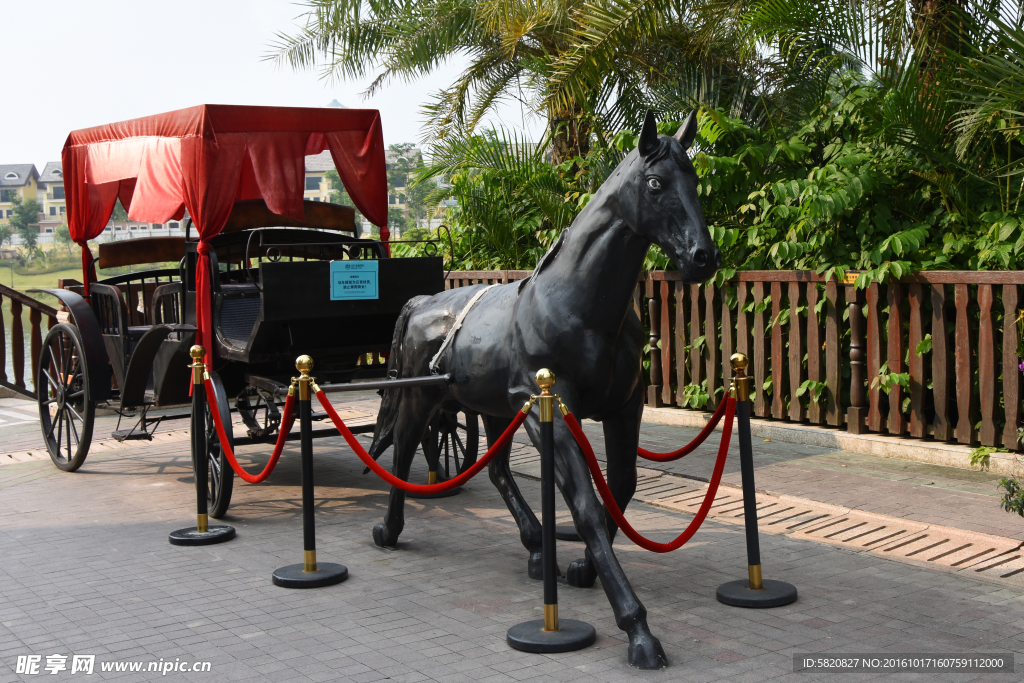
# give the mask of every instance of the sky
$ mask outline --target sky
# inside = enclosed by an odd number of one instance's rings
[[[370,99],[360,97],[370,79],[359,82],[329,82],[310,71],[299,72],[262,60],[271,51],[277,32],[293,33],[303,14],[302,5],[292,0],[54,0],[46,4],[5,2],[0,19],[0,38],[5,54],[5,95],[0,111],[0,164],[34,163],[41,172],[46,161],[57,161],[69,131],[207,103],[313,107],[325,106],[334,99],[349,107],[377,108],[381,111],[385,143],[420,142],[424,120],[419,110],[437,90],[451,83],[461,71],[462,62],[448,64],[427,78],[410,84],[394,82]],[[526,129],[534,138],[539,137],[541,123],[522,113],[518,104],[503,107],[490,122]]]

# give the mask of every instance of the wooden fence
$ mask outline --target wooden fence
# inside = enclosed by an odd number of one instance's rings
[[[873,283],[865,291],[806,271],[745,271],[723,286],[683,284],[675,272],[655,271],[643,275],[633,300],[649,334],[650,351],[646,359],[647,405],[689,407],[703,402],[702,410],[711,410],[731,378],[730,355],[738,351],[748,355],[754,391],[753,415],[760,418],[841,428],[853,433],[873,432],[1019,450],[1018,431],[1021,419],[1021,379],[1017,324],[1024,272],[924,271],[884,285]],[[512,282],[528,275],[530,271],[466,271],[449,273],[446,288],[475,284]]]
[[[0,304],[5,299],[9,301],[11,314],[10,349],[7,348],[8,335],[3,318],[0,316],[0,386],[32,398],[35,397],[34,388],[36,384],[35,375],[42,344],[42,321],[45,316],[47,323],[47,329],[57,323],[57,310],[7,286],[0,285]],[[29,312],[29,366],[32,379],[32,391],[27,387],[25,379],[26,373],[25,336],[23,314],[26,307]],[[9,351],[13,373],[13,382],[7,373]]]

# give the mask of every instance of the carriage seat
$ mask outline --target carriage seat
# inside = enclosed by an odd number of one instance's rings
[[[255,285],[248,283],[221,284],[216,295],[215,318],[216,337],[226,357],[231,357],[239,353],[244,353],[261,310],[261,292]]]

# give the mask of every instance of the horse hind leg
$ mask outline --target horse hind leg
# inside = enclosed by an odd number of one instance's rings
[[[489,478],[502,497],[518,526],[522,543],[529,552],[528,572],[531,579],[543,580],[542,555],[542,533],[540,524],[532,510],[525,500],[512,475],[509,462],[511,443],[489,463]],[[489,448],[494,443],[511,423],[511,419],[487,416],[483,416],[485,432]]]
[[[429,401],[423,395],[415,396],[411,390],[401,404],[394,432],[394,444],[392,474],[404,481],[408,481],[410,469],[418,445],[435,409],[433,402]],[[404,512],[405,492],[393,486],[390,492],[388,508],[383,522],[375,525],[372,532],[374,543],[379,547],[395,547],[404,526]]]

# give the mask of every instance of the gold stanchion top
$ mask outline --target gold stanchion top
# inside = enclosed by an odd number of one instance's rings
[[[537,372],[535,378],[536,382],[544,393],[548,393],[553,385],[555,384],[556,380],[555,374],[550,370],[546,368],[543,368]]]
[[[202,346],[198,345],[193,345],[190,349],[190,355],[194,362],[201,362],[205,354],[205,350]]]
[[[742,353],[734,353],[730,358],[731,367],[735,371],[743,371],[748,367],[749,363],[748,357]]]
[[[312,358],[307,355],[302,355],[297,358],[295,365],[297,370],[305,377],[313,369],[314,363]]]

